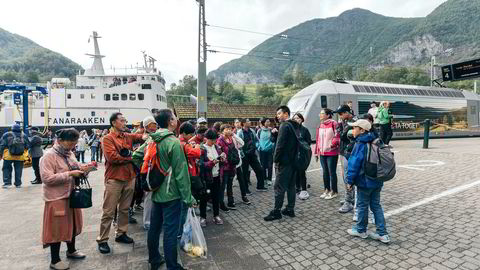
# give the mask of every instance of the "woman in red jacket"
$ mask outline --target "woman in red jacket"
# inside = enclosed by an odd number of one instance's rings
[[[337,176],[336,171],[338,159],[339,149],[340,135],[337,131],[337,122],[332,119],[333,115],[333,111],[327,108],[326,108],[321,111],[319,115],[321,122],[320,126],[317,129],[316,138],[315,155],[317,163],[320,160],[323,171],[324,188],[325,188],[324,192],[320,197],[328,200],[337,197],[338,192],[337,183]]]

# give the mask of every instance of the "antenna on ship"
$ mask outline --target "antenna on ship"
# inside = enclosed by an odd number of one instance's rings
[[[104,58],[105,56],[100,54],[99,46],[98,43],[97,38],[101,38],[96,31],[93,31],[93,35],[89,37],[89,41],[90,43],[90,38],[93,38],[94,46],[94,54],[85,54],[94,58],[94,61],[91,68],[86,70],[84,75],[88,76],[103,75],[105,74],[104,71],[102,60],[103,56]]]

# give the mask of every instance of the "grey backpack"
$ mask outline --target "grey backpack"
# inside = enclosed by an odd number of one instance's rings
[[[20,136],[18,136],[14,133],[12,131],[13,137],[11,144],[8,146],[8,150],[10,154],[10,155],[15,156],[23,155],[24,154],[25,146],[25,142],[23,138],[23,133],[20,134]]]
[[[366,143],[366,151],[365,156],[364,167],[365,175],[370,178],[374,180],[383,181],[388,181],[394,178],[396,171],[396,167],[395,163],[394,154],[389,146],[385,145],[380,139],[376,139],[370,143]]]

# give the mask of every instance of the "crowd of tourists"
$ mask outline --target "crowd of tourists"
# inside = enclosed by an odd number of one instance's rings
[[[284,216],[295,217],[295,199],[305,200],[309,198],[306,169],[299,170],[295,163],[301,143],[312,144],[312,134],[303,126],[304,116],[298,112],[292,116],[287,106],[279,106],[275,118],[261,118],[255,127],[249,119],[235,119],[234,125],[218,122],[209,127],[205,117],[180,124],[174,113],[168,109],[159,110],[129,130],[126,125],[127,121],[121,113],[113,113],[110,118],[110,130],[94,130],[91,134],[71,128],[58,130],[55,135],[53,146],[43,154],[41,133],[32,129],[29,137],[22,133],[20,127],[16,125],[2,137],[0,147],[3,154],[4,187],[11,185],[12,164],[16,171],[15,186],[21,187],[21,172],[23,167],[16,155],[28,149],[31,153],[36,178],[32,183],[43,183],[43,195],[45,202],[42,241],[44,246],[51,249],[51,269],[68,269],[69,265],[60,259],[61,242],[67,242],[66,257],[70,259],[84,259],[86,255],[76,249],[75,238],[81,233],[83,224],[82,210],[69,207],[69,198],[79,179],[93,169],[94,163],[85,163],[85,151],[91,151],[91,161],[101,162],[105,157],[104,193],[99,233],[96,239],[99,253],[110,254],[109,237],[112,224],[115,228],[115,242],[132,245],[135,241],[128,234],[128,226],[137,222],[133,217],[133,211],[143,211],[143,226],[148,232],[148,245],[150,269],[157,269],[166,262],[167,269],[184,269],[177,261],[178,241],[189,207],[198,208],[201,226],[223,225],[223,215],[238,208],[234,191],[234,182],[238,182],[241,203],[247,206],[256,201],[252,191],[265,192],[273,185],[274,196],[272,209],[263,219],[268,222],[280,219]],[[366,145],[380,136],[386,144],[391,137],[391,114],[388,102],[382,102],[378,109],[373,101],[370,112],[358,118],[354,115],[351,104],[342,105],[334,111],[325,107],[319,114],[321,123],[314,135],[315,143],[313,150],[314,159],[322,165],[324,188],[320,198],[330,200],[338,197],[337,164],[340,160],[342,177],[345,187],[345,193],[339,213],[352,212],[356,223],[347,233],[363,238],[371,237],[384,243],[390,242],[379,198],[383,183],[367,178],[362,168]],[[140,186],[140,171],[147,153],[147,146],[153,142],[156,146],[160,169],[168,175],[168,180],[164,182],[153,192],[144,192]],[[377,226],[376,232],[367,234],[369,208],[373,215],[371,222]],[[163,255],[159,251],[160,235],[163,231]],[[252,189],[251,170],[255,173],[256,187]],[[340,121],[333,120],[334,114],[338,114]],[[284,208],[285,193],[288,201]],[[213,216],[207,218],[210,209]]]

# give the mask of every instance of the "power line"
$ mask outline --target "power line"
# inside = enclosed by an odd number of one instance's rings
[[[311,58],[324,59],[326,56],[305,55],[292,53],[286,51],[282,52],[275,52],[259,50],[251,50],[233,47],[223,46],[208,45],[208,47],[228,49],[232,50],[247,51],[252,51],[252,53],[245,54],[230,52],[221,51],[213,50],[209,50],[209,52],[215,53],[215,52],[231,54],[244,56],[248,56],[252,55],[261,58],[266,58],[268,59],[277,58],[281,56],[283,61],[287,61],[287,60],[299,62],[307,62],[303,60],[297,58]],[[350,64],[354,64],[365,65],[365,62],[355,62],[349,61],[345,59],[341,59],[337,61],[317,62],[307,61],[313,63],[326,65],[337,64],[342,61],[347,62]],[[264,53],[270,55],[265,55],[251,54],[254,53]],[[296,58],[290,58],[294,56]]]
[[[316,42],[318,40],[312,39],[310,39],[297,36],[293,36],[286,34],[276,34],[260,32],[249,30],[237,28],[228,27],[215,25],[207,24],[208,27],[223,29],[228,30],[243,32],[248,33],[261,35],[273,37],[278,37],[285,40],[289,39],[307,41],[312,41]]]
[[[220,53],[234,55],[250,57],[260,58],[273,60],[289,62],[308,63],[313,64],[322,65],[324,66],[329,64],[324,63],[316,62],[311,61],[297,60],[290,58],[284,58],[272,56],[259,55],[251,54],[245,54],[232,52],[213,50],[208,50],[208,52],[213,53]]]

